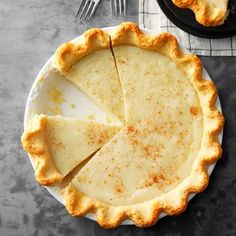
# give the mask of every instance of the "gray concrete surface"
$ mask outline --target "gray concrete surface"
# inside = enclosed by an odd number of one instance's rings
[[[215,82],[218,88],[226,120],[223,146],[224,150],[223,158],[218,162],[211,179],[210,185],[205,192],[197,196],[191,201],[187,210],[184,214],[176,217],[166,217],[153,227],[149,229],[140,229],[133,226],[124,226],[111,230],[102,229],[95,222],[82,218],[74,218],[68,214],[65,208],[59,203],[42,187],[37,184],[33,177],[33,170],[26,154],[22,149],[20,142],[20,137],[23,130],[23,117],[26,100],[31,86],[37,73],[60,43],[72,39],[90,27],[99,26],[97,27],[115,25],[124,20],[130,20],[138,22],[138,1],[128,0],[128,18],[115,18],[111,16],[108,0],[102,0],[95,17],[87,26],[74,21],[75,16],[79,1],[69,0],[0,0],[0,236],[7,236],[14,235],[25,236],[29,235],[44,236],[79,235],[83,236],[96,235],[120,235],[132,236],[137,235],[164,235],[168,236],[191,235],[199,235],[226,236],[236,235],[236,157],[236,58],[215,57],[203,58],[203,63]]]

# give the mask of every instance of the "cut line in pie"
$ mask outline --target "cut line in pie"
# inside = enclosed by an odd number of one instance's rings
[[[163,211],[171,216],[186,210],[189,194],[203,191],[208,183],[207,167],[219,159],[222,151],[218,139],[218,135],[222,130],[224,119],[222,115],[215,107],[217,92],[213,82],[202,79],[202,65],[199,58],[191,54],[184,54],[180,51],[176,38],[167,32],[154,36],[145,35],[134,23],[126,22],[117,27],[109,35],[99,29],[93,29],[84,34],[81,40],[75,43],[67,43],[58,48],[54,61],[54,65],[61,73],[76,86],[81,89],[105,111],[111,113],[123,122],[123,125],[109,124],[96,124],[96,137],[100,137],[103,132],[107,134],[102,143],[95,142],[81,158],[81,161],[94,154],[76,174],[66,188],[64,195],[65,206],[72,216],[83,216],[89,213],[94,213],[99,224],[106,228],[116,227],[127,219],[131,219],[137,226],[146,227],[155,224]],[[76,146],[80,141],[85,142],[84,136],[75,139],[68,134],[75,135],[73,127],[67,134],[66,146]],[[79,162],[63,171],[59,170],[61,165],[66,168],[66,159],[61,162],[57,162],[56,172],[65,173],[59,177],[62,181]],[[86,131],[91,122],[77,119],[77,125]],[[71,124],[70,118],[56,117],[45,117],[49,120],[54,119],[67,120]],[[63,139],[63,132],[52,132],[54,137]],[[58,156],[70,156],[56,148]],[[28,141],[29,145],[33,145],[32,139]],[[32,128],[24,132],[32,133]],[[58,159],[52,158],[55,164]],[[75,147],[72,152],[76,153]],[[56,154],[51,151],[52,156]]]

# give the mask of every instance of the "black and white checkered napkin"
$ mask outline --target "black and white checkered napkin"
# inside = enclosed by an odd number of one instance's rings
[[[166,31],[171,33],[177,36],[178,40],[181,41],[182,46],[191,52],[198,55],[211,56],[236,56],[236,36],[223,39],[210,39],[200,38],[189,34],[183,31],[177,27],[170,21],[166,17],[159,7],[156,0],[139,0],[139,23],[140,27],[158,31]]]

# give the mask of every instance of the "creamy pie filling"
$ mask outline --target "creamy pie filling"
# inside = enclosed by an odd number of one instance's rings
[[[120,128],[119,126],[109,125],[104,124],[93,121],[73,118],[69,118],[58,116],[48,116],[45,127],[45,131],[44,135],[49,149],[50,155],[59,173],[65,176],[74,168],[83,161],[96,151],[112,138]]]
[[[167,57],[157,52],[146,50],[131,46],[116,46],[114,51],[117,67],[121,82],[124,96],[126,120],[127,125],[108,143],[99,150],[95,155],[82,169],[72,181],[72,184],[81,192],[87,196],[115,206],[125,205],[138,203],[155,198],[170,191],[182,181],[190,174],[192,165],[198,154],[200,148],[203,129],[203,118],[197,94],[186,75],[178,68],[174,62]]]
[[[100,107],[111,114],[113,114],[121,120],[123,121],[124,117],[124,105],[122,93],[118,76],[117,75],[114,60],[111,52],[109,48],[97,51],[96,51],[86,56],[81,59],[70,68],[65,74],[66,78],[79,88],[86,94]]]

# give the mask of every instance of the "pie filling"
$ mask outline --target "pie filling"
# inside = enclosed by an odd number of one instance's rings
[[[120,127],[118,126],[107,125],[93,121],[89,120],[82,120],[73,118],[57,117],[47,117],[47,122],[45,130],[45,134],[50,153],[54,163],[58,171],[65,177],[71,170],[96,151],[112,138],[118,131]]]
[[[200,148],[203,129],[203,120],[200,106],[198,96],[185,74],[167,57],[155,52],[146,50],[131,46],[118,46],[113,48],[124,95],[126,120],[127,124],[113,139],[98,151],[95,155],[82,169],[73,180],[72,183],[77,189],[85,195],[115,206],[126,205],[138,203],[157,197],[170,191],[190,174],[192,165],[197,155]],[[144,63],[145,61],[149,61],[148,65]]]
[[[80,60],[69,69],[64,75],[69,80],[91,98],[92,98],[95,103],[104,110],[114,115],[118,118],[123,121],[124,117],[124,105],[122,93],[118,76],[117,75],[114,60],[110,49],[104,49],[92,53],[86,56]]]

